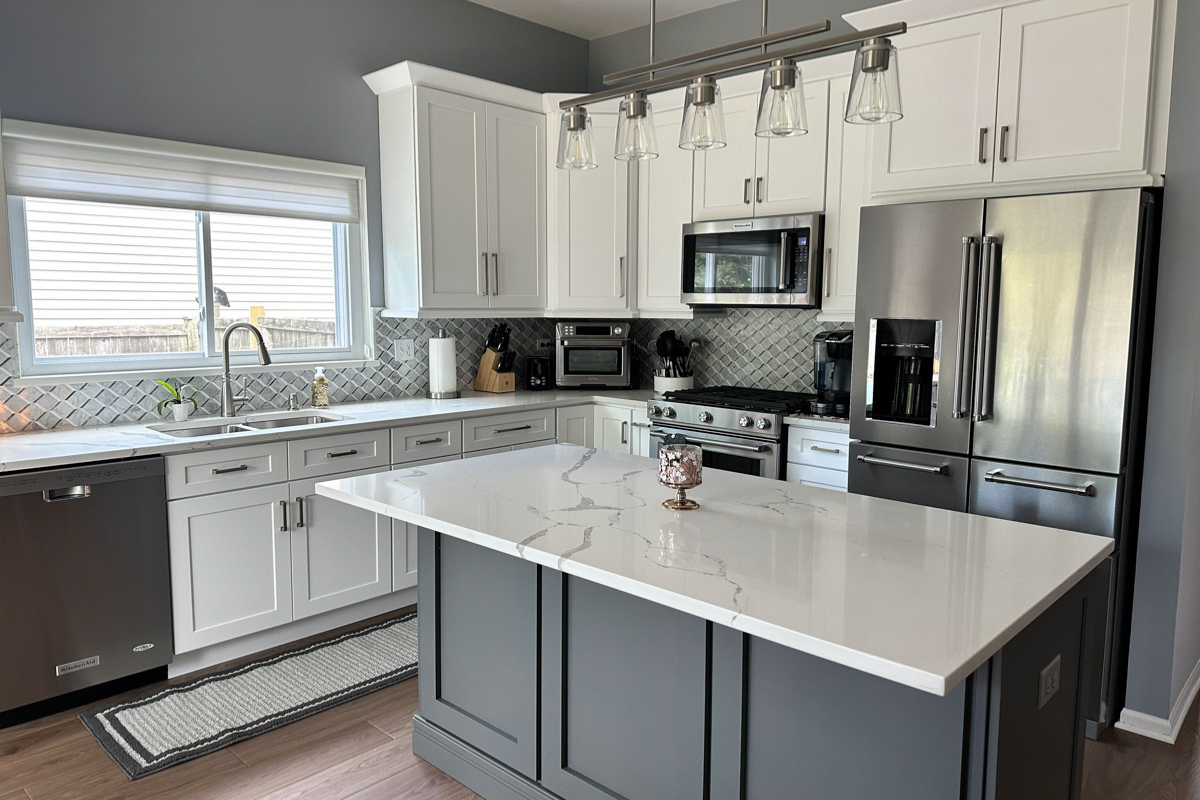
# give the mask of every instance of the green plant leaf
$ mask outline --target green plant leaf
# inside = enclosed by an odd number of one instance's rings
[[[164,409],[168,406],[172,406],[177,404],[177,401],[171,398],[166,398],[158,403],[157,410],[160,416],[166,416]]]
[[[167,390],[177,402],[180,398],[180,392],[172,385],[169,382],[161,380],[155,380],[154,382]]]
[[[197,403],[195,399],[191,397],[188,397],[185,402],[190,403],[194,411],[198,411],[198,407]]]

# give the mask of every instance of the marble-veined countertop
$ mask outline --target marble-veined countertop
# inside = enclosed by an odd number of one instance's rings
[[[319,483],[317,493],[578,576],[926,692],[944,696],[1100,563],[1114,549],[1111,539],[707,469],[702,486],[688,492],[702,506],[696,511],[670,512],[660,504],[674,493],[657,484],[657,461],[566,444]]]

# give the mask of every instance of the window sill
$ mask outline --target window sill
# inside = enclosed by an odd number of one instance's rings
[[[33,375],[22,376],[14,379],[11,385],[18,387],[35,387],[56,385],[119,381],[136,381],[169,378],[189,378],[205,376],[219,376],[222,372],[222,367],[206,367],[165,368],[149,370]],[[338,361],[322,360],[277,363],[264,367],[256,363],[233,365],[230,372],[237,374],[273,373],[308,371],[320,366],[330,370],[380,367],[381,363],[378,359],[356,359]]]

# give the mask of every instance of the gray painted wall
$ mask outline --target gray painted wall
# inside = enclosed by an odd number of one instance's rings
[[[362,165],[367,173],[373,299],[382,304],[382,254],[376,97],[361,79],[362,74],[409,59],[538,91],[574,91],[587,84],[588,41],[460,0],[91,0],[0,0],[0,110],[7,117]]]

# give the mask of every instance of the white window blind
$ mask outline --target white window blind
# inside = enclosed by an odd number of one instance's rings
[[[4,177],[8,195],[90,201],[350,223],[360,222],[360,186],[366,172],[360,167],[148,138],[5,119],[2,124]]]

